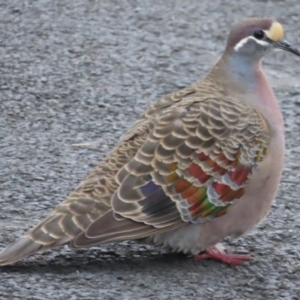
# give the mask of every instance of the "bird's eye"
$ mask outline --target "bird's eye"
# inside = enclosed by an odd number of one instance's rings
[[[255,30],[253,34],[253,35],[256,39],[261,40],[265,37],[265,34],[263,30]]]

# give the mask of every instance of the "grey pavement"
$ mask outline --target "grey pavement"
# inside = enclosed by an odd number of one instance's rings
[[[265,16],[277,19],[285,25],[287,39],[300,49],[300,0],[275,1],[169,0],[138,1],[128,0],[52,0],[0,0],[0,247],[7,245],[44,217],[75,187],[84,176],[112,147],[143,110],[158,97],[198,81],[214,63],[222,52],[230,26],[237,21],[249,16]],[[255,259],[241,267],[234,268],[212,261],[196,262],[186,256],[161,254],[157,248],[126,242],[73,252],[64,246],[28,258],[11,267],[0,268],[0,299],[186,299],[300,299],[300,185],[300,59],[288,53],[276,53],[265,60],[264,67],[278,98],[285,118],[287,147],[285,168],[278,196],[266,221],[245,238],[225,243],[227,250],[251,254]]]

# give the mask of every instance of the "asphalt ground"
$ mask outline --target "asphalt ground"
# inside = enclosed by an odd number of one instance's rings
[[[300,48],[300,4],[299,0],[277,1],[239,1],[155,0],[151,1],[81,0],[50,1],[44,0],[0,0],[0,231],[0,247],[7,245],[44,217],[75,187],[84,176],[114,145],[125,131],[148,105],[164,94],[184,87],[199,80],[221,55],[231,24],[247,17],[272,17],[285,25],[287,40]],[[241,267],[234,268],[212,261],[196,262],[184,256],[163,254],[157,248],[126,242],[73,252],[65,246],[30,257],[13,266],[0,268],[0,299],[223,299],[300,299],[300,232],[299,172],[300,168],[300,59],[288,53],[276,53],[265,60],[264,67],[277,96],[284,115],[286,130],[286,162],[278,196],[266,221],[245,238],[224,242],[227,250],[251,254],[255,259]]]

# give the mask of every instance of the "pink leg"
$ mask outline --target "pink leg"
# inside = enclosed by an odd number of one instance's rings
[[[251,260],[251,256],[249,255],[235,254],[228,254],[223,251],[219,249],[215,246],[210,246],[212,247],[207,248],[204,252],[194,256],[194,260],[211,259],[216,260],[222,262],[226,264],[237,266],[238,265],[242,265],[244,261],[248,261]]]

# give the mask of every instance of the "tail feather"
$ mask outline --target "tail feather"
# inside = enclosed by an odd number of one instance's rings
[[[81,231],[77,226],[73,226],[72,231],[74,236],[64,233],[68,230],[61,225],[61,224],[64,219],[66,219],[66,215],[59,214],[57,215],[51,215],[30,231],[24,236],[18,239],[10,245],[0,252],[0,266],[12,264],[26,257],[39,251],[44,250],[63,244],[69,243],[74,237],[77,234]],[[72,224],[67,224],[71,226],[72,228]]]
[[[0,266],[12,264],[38,251],[42,251],[60,245],[70,243],[75,237],[86,229],[98,216],[98,212],[94,214],[90,212],[81,215],[76,212],[78,211],[71,210],[69,206],[65,205],[60,206],[44,220],[22,237],[17,240],[0,252]],[[82,203],[84,199],[80,197],[81,203]]]
[[[0,265],[2,266],[12,264],[23,258],[40,250],[43,246],[42,244],[34,242],[32,239],[27,236],[25,236],[20,238],[14,242],[2,251],[1,250],[0,257]]]
[[[22,237],[18,239],[11,244],[5,248],[0,252],[0,266],[12,264],[26,257],[39,251],[43,251],[56,246],[69,243],[72,238],[65,236],[59,239],[52,238],[51,242],[46,244],[39,239],[33,239],[33,235],[29,234]],[[36,230],[40,232],[41,234],[41,230]],[[37,234],[34,230],[33,233]],[[48,238],[51,238],[49,235]]]

